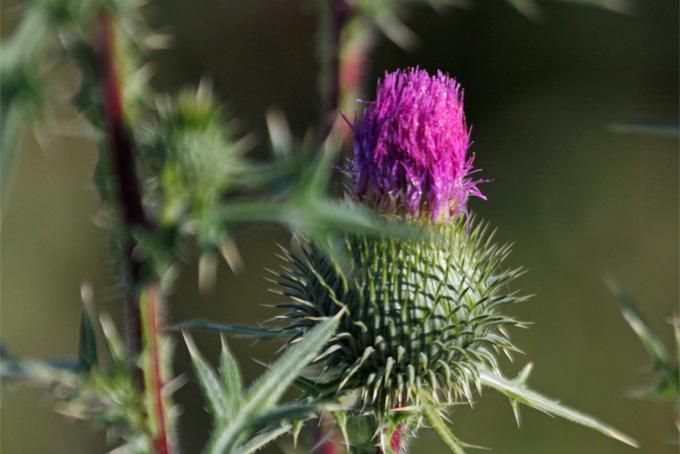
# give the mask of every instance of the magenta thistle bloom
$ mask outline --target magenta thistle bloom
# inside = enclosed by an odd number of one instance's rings
[[[469,195],[486,199],[476,186],[483,180],[472,179],[474,155],[468,156],[467,152],[470,145],[470,131],[467,126],[463,109],[463,94],[460,85],[453,79],[439,71],[434,77],[417,67],[386,74],[383,80],[378,82],[376,100],[368,104],[361,119],[355,123],[354,156],[350,164],[353,195],[373,205],[383,212],[415,219],[424,218],[446,222],[454,216],[465,212]]]

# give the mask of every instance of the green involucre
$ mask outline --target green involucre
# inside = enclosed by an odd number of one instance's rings
[[[485,225],[460,221],[438,227],[434,235],[418,240],[347,238],[344,247],[351,260],[351,269],[344,272],[310,243],[302,241],[300,254],[286,252],[285,258],[289,265],[279,275],[280,292],[291,300],[278,306],[289,309],[283,316],[289,323],[284,329],[291,333],[290,343],[327,317],[346,309],[338,329],[316,361],[324,369],[319,382],[326,393],[340,395],[354,391],[360,396],[360,410],[372,412],[380,419],[394,409],[418,409],[424,395],[431,402],[444,404],[472,399],[471,384],[478,383],[479,366],[495,368],[497,352],[508,353],[514,349],[503,328],[518,324],[515,320],[500,313],[501,306],[522,299],[507,290],[507,284],[521,271],[505,269],[502,264],[511,247],[494,245]]]

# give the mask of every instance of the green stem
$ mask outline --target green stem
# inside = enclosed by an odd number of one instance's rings
[[[340,48],[343,29],[351,15],[352,9],[347,0],[320,0],[319,58],[321,63],[320,74],[320,93],[321,97],[320,114],[320,139],[323,141],[331,130],[336,119],[340,92]]]

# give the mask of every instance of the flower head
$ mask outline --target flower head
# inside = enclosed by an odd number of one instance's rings
[[[409,218],[429,218],[433,221],[446,221],[465,211],[469,195],[486,199],[476,186],[481,180],[472,179],[474,157],[467,154],[470,143],[470,135],[463,110],[463,94],[460,85],[453,79],[439,71],[434,77],[417,67],[385,74],[384,79],[378,83],[376,100],[368,104],[361,118],[355,125],[354,156],[350,164],[353,196],[373,205],[383,212],[402,215]]]

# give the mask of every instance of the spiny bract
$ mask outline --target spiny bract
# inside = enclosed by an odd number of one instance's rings
[[[346,251],[351,259],[351,270],[344,273],[322,253],[303,241],[300,255],[286,252],[285,258],[289,264],[279,275],[280,291],[291,300],[279,306],[289,310],[281,317],[291,322],[284,328],[292,334],[288,342],[293,342],[321,320],[345,310],[339,329],[317,360],[324,370],[320,382],[323,388],[338,395],[353,391],[359,392],[361,410],[370,411],[380,418],[389,415],[392,409],[418,406],[424,396],[431,402],[451,403],[471,399],[471,384],[476,382],[479,364],[495,368],[497,351],[508,353],[514,349],[503,328],[517,323],[514,319],[500,314],[499,308],[522,298],[507,292],[507,284],[521,271],[502,269],[502,263],[511,247],[494,245],[485,225],[470,226],[471,220],[459,219],[454,222],[436,227],[434,234],[425,239],[413,240],[352,238],[345,241]]]

